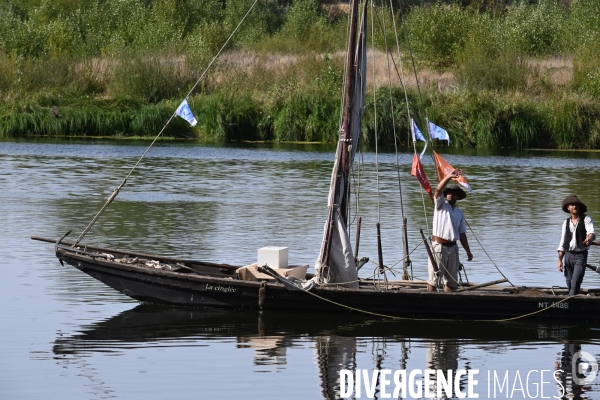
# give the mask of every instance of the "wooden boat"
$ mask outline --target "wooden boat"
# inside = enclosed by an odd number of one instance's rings
[[[473,285],[466,285],[465,290],[460,292],[427,292],[425,282],[413,281],[389,281],[386,289],[373,280],[362,279],[358,288],[348,288],[335,284],[318,286],[310,291],[290,289],[273,278],[254,280],[242,280],[237,272],[242,267],[130,252],[124,252],[88,245],[71,247],[72,243],[62,242],[55,244],[56,255],[60,262],[69,264],[122,293],[141,302],[182,306],[269,310],[319,312],[363,312],[376,316],[425,319],[478,320],[506,320],[514,318],[560,321],[600,321],[600,289],[589,289],[574,297],[569,297],[566,289],[538,288],[515,288],[507,286],[489,286],[477,288]],[[35,240],[55,242],[49,238],[31,237]],[[307,274],[306,279],[312,278],[312,274]]]
[[[366,87],[366,22],[367,0],[364,4],[359,24],[358,1],[353,0],[351,10],[351,20],[347,58],[344,112],[340,124],[340,136],[333,168],[328,199],[329,214],[325,224],[322,244],[313,275],[296,269],[290,278],[287,271],[276,271],[262,265],[238,266],[180,259],[81,245],[80,241],[104,209],[116,196],[127,179],[117,188],[100,212],[74,243],[34,237],[38,240],[55,242],[56,255],[61,263],[67,263],[126,295],[143,302],[202,307],[217,307],[320,312],[339,312],[343,310],[393,317],[433,319],[504,320],[510,318],[542,318],[555,320],[600,321],[600,290],[584,290],[582,294],[575,297],[568,297],[565,289],[498,287],[499,281],[478,285],[465,284],[459,291],[450,293],[428,293],[426,283],[412,280],[388,281],[386,277],[374,280],[360,279],[358,273],[360,266],[357,254],[352,252],[349,229],[351,168],[359,142]],[[380,244],[378,270],[383,276],[385,272]],[[404,229],[405,272],[409,252]]]

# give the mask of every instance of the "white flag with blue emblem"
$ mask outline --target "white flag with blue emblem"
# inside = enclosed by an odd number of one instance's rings
[[[425,143],[425,145],[419,157],[421,160],[427,148],[427,141],[422,133],[412,118],[411,119],[411,129],[413,138],[413,142],[416,142],[417,140],[426,142]]]
[[[450,139],[448,134],[447,131],[427,120],[429,132],[431,139],[448,140],[448,144],[450,144]]]
[[[426,140],[424,136],[412,118],[411,118],[413,138],[413,141],[419,140],[420,141],[425,141],[426,143]]]
[[[193,114],[191,109],[188,104],[187,99],[184,99],[175,112],[176,114],[177,115],[186,120],[192,127],[197,125],[197,121]]]

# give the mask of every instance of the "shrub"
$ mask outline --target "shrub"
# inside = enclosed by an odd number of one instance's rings
[[[457,5],[443,5],[438,3],[429,7],[419,7],[412,9],[407,19],[409,35],[415,56],[425,65],[441,70],[454,64],[458,53],[463,47],[469,31],[470,21],[468,14]]]
[[[540,0],[537,4],[533,5],[522,1],[513,6],[509,7],[504,23],[504,28],[507,34],[508,44],[518,53],[537,56],[554,55],[562,52],[564,43],[565,30],[567,26],[566,21],[566,9],[553,0]]]
[[[571,0],[569,8],[570,11],[567,20],[563,22],[567,28],[564,31],[565,46],[571,52],[576,54],[580,47],[587,47],[594,46],[600,42],[600,0]]]
[[[573,86],[576,91],[600,99],[600,60],[597,56],[600,49],[600,45],[596,44],[586,46],[580,46],[579,50],[575,56],[573,62]]]

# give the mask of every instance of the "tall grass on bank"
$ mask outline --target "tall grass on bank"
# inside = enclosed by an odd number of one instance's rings
[[[588,96],[574,95],[544,99],[540,101],[533,101],[521,95],[495,93],[486,91],[477,93],[447,94],[430,100],[429,117],[446,128],[458,147],[507,148],[556,148],[569,149],[573,148],[592,149],[598,148],[600,141],[600,123],[598,119],[600,112],[600,104],[590,100]]]
[[[153,136],[160,129],[253,1],[191,0],[109,0],[56,9],[50,0],[16,8],[10,0],[0,4],[0,135],[50,135]],[[425,110],[432,121],[448,129],[453,146],[595,148],[599,147],[600,62],[597,57],[600,40],[600,0],[572,0],[566,8],[561,1],[541,0],[537,2],[515,2],[506,7],[481,8],[460,6],[483,2],[424,2],[404,10],[412,47],[420,73],[425,109],[421,109],[414,85],[408,90],[412,117],[423,123]],[[165,134],[220,140],[337,141],[347,14],[344,7],[315,0],[276,1],[259,0],[256,9],[232,41],[222,59],[189,100],[200,124],[193,129],[177,118]],[[398,87],[393,88],[394,116],[390,108],[387,86],[367,95],[368,105],[364,121],[365,141],[372,144],[375,139],[375,120],[370,107],[378,104],[377,139],[381,143],[394,143],[394,127],[401,145],[410,145],[404,95]],[[378,7],[375,22],[375,44],[381,51],[385,46],[381,26],[386,26],[388,45],[392,45],[392,20]],[[404,40],[401,44],[406,66],[411,66]],[[444,76],[445,82],[430,80],[425,83],[425,76]],[[56,105],[62,116],[57,119],[49,112]],[[564,60],[558,68],[547,60]]]
[[[112,60],[113,67],[107,86],[107,91],[110,97],[122,96],[137,97],[146,102],[154,104],[164,99],[170,99],[180,97],[184,97],[196,81],[200,73],[186,65],[184,58],[179,58],[169,54],[164,55],[133,56],[129,57],[125,55]]]
[[[102,101],[86,102],[58,108],[60,115],[56,116],[51,112],[52,106],[28,106],[18,110],[11,110],[1,109],[0,120],[0,137],[41,135],[60,136],[78,136],[101,137],[112,136],[116,137],[135,136],[154,136],[163,126],[165,121],[172,115],[174,104],[146,105],[131,100],[121,99],[120,101],[100,102]],[[175,121],[164,134],[172,136],[193,136],[187,132],[185,124],[181,121]]]
[[[600,105],[586,96],[577,94],[534,101],[524,96],[490,91],[466,92],[455,93],[424,93],[430,119],[449,131],[453,146],[491,148],[574,148],[593,149],[600,147]],[[247,92],[240,92],[231,87],[212,94],[194,96],[189,100],[199,122],[197,127],[191,128],[182,119],[175,119],[165,134],[170,136],[189,137],[193,136],[211,140],[226,140],[325,141],[334,141],[338,135],[339,93],[319,95],[320,102],[311,101],[313,93],[295,85],[280,99],[257,96]],[[17,110],[0,109],[0,136],[26,136],[31,134],[93,136],[153,136],[158,132],[177,106],[178,102],[163,102],[153,105],[146,105],[138,100],[122,98],[118,101],[82,101],[76,105],[59,107],[61,118],[52,117],[51,106],[24,106]],[[375,119],[371,111],[373,102],[378,102],[377,139],[379,144],[394,144],[394,132],[387,88],[380,88],[375,98],[369,93],[363,128],[365,143],[373,145],[375,140]],[[403,95],[402,91],[394,90],[395,108],[394,122],[398,143],[403,146],[411,145]],[[418,96],[414,90],[408,95],[412,108],[416,108]],[[417,115],[417,119],[423,120],[423,115]],[[46,100],[53,100],[49,94]]]
[[[229,60],[225,70],[220,71],[218,77],[207,83],[205,89],[205,94],[194,99],[195,110],[198,114],[201,136],[224,140],[266,140],[315,142],[332,141],[337,137],[339,108],[341,92],[340,60],[308,54],[291,61],[284,57],[271,65],[267,58],[258,58],[254,68],[247,67],[244,71],[233,60]]]
[[[600,104],[596,101],[592,101],[588,96],[574,95],[570,95],[562,98],[555,102],[549,102],[544,105],[545,125],[545,129],[549,132],[554,147],[567,149],[574,148],[597,149],[600,145]]]

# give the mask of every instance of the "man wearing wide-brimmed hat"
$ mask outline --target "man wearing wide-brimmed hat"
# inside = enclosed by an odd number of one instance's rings
[[[456,289],[458,285],[458,275],[460,264],[457,241],[459,241],[467,253],[468,261],[472,260],[473,256],[470,250],[466,234],[466,225],[463,213],[457,206],[456,202],[465,198],[466,194],[459,186],[454,184],[446,186],[450,179],[457,178],[462,175],[462,170],[456,169],[440,181],[435,191],[435,206],[432,231],[432,253],[439,272],[436,274],[432,259],[429,260],[429,279],[427,287],[428,291],[436,291],[440,285],[443,277],[445,291],[451,291]]]
[[[591,218],[585,215],[587,208],[585,204],[574,195],[566,197],[562,204],[562,210],[571,215],[562,223],[562,234],[558,250],[558,270],[564,273],[569,291],[569,295],[575,295],[579,293],[584,276],[590,244],[595,240],[594,226]]]

